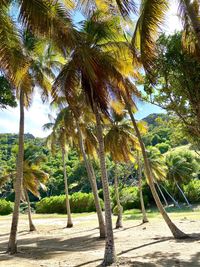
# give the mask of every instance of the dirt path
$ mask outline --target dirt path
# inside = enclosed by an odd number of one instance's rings
[[[18,241],[19,252],[16,257],[5,254],[8,238],[11,216],[0,217],[0,266],[5,267],[9,266],[18,267],[82,267],[80,266],[93,267],[98,266],[102,260],[104,252],[104,240],[99,239],[96,219],[96,215],[74,218],[74,228],[68,229],[64,228],[66,224],[66,219],[62,217],[58,218],[49,218],[46,216],[39,218],[34,217],[34,221],[37,228],[37,232],[31,233],[27,232],[28,227],[26,215],[22,215],[20,221]],[[123,230],[114,230],[115,236],[116,249],[119,261],[118,266],[136,267],[147,266],[153,267],[157,266],[180,267],[178,266],[191,267],[200,266],[200,236],[196,235],[194,239],[183,240],[177,241],[172,238],[168,229],[161,219],[152,219],[150,223],[142,225],[136,220],[125,220]],[[181,229],[190,234],[196,233],[200,233],[200,220],[186,219],[177,219],[175,222]]]

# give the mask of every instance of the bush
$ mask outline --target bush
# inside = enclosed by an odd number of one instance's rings
[[[13,203],[9,201],[4,200],[6,199],[1,199],[0,202],[0,215],[7,215],[13,212]]]
[[[186,195],[186,196],[191,203],[193,203],[200,202],[200,180],[192,180],[186,185],[184,185],[184,188],[183,188]]]
[[[126,187],[122,189],[120,193],[120,197],[121,205],[123,206],[124,210],[126,210],[140,207],[140,205],[139,192],[138,187]]]
[[[59,195],[61,196],[56,196],[43,198],[43,199],[36,204],[36,213],[58,213],[65,214],[66,212],[66,208],[65,195]],[[89,212],[96,211],[95,207],[94,200],[92,193],[87,194],[87,193],[78,192],[73,194],[70,197],[70,202],[71,212],[76,213]],[[104,205],[103,200],[100,200],[101,205],[102,209]]]
[[[61,195],[59,196],[55,196],[43,198],[43,199],[36,203],[36,213],[49,213],[47,214],[56,213],[64,213],[62,214],[66,213],[65,200],[65,195]]]
[[[122,189],[120,193],[120,197],[121,205],[122,205],[124,210],[126,210],[136,208],[141,208],[140,204],[140,200],[139,191],[138,187],[134,186],[135,187],[126,187]],[[145,205],[148,201],[148,197],[144,195],[144,199]]]

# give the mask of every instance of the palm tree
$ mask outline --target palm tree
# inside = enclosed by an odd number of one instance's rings
[[[29,146],[24,151],[24,155],[23,176],[23,191],[25,199],[28,205],[28,209],[29,227],[30,231],[35,231],[36,229],[32,221],[31,214],[31,208],[28,193],[28,191],[32,193],[35,196],[39,198],[40,194],[39,189],[41,188],[44,190],[46,190],[45,184],[47,181],[49,177],[49,175],[40,169],[40,164],[46,160],[44,156],[37,153],[38,148],[37,147]]]
[[[168,168],[167,173],[167,179],[171,180],[177,187],[180,192],[188,205],[189,206],[191,206],[188,200],[183,191],[179,185],[179,183],[183,183],[187,181],[193,177],[198,167],[196,166],[198,166],[192,154],[188,152],[184,151],[182,152],[172,152],[166,156],[166,163]]]
[[[29,100],[24,97],[28,95],[27,89],[31,91],[32,86],[30,74],[30,63],[29,59],[22,48],[23,44],[20,42],[19,33],[15,24],[9,15],[9,10],[11,1],[1,1],[0,6],[0,61],[2,70],[6,73],[6,77],[11,80],[15,87],[18,91],[20,96],[20,118],[19,141],[19,148],[17,164],[17,172],[15,198],[15,202],[9,242],[7,251],[13,254],[17,252],[16,237],[19,213],[19,207],[21,195],[21,186],[23,178],[23,149],[24,121],[24,101]],[[67,45],[71,46],[74,41],[74,37],[77,31],[73,28],[68,11],[64,4],[58,1],[53,1],[50,3],[43,0],[33,0],[27,1],[21,0],[17,1],[19,12],[19,19],[24,29],[24,26],[38,35],[51,37],[58,47],[63,51]],[[61,43],[60,41],[61,35],[65,45],[59,46]],[[41,75],[37,82],[40,83],[42,79]]]
[[[160,27],[164,20],[168,8],[169,0],[141,0],[139,4],[139,8],[137,8],[138,4],[137,1],[131,0],[130,1],[124,0],[113,0],[109,1],[103,0],[104,1],[92,0],[79,0],[78,2],[82,10],[84,10],[87,15],[87,11],[93,9],[101,9],[115,15],[120,14],[124,17],[130,17],[134,12],[137,16],[137,20],[136,23],[129,25],[133,34],[131,44],[131,49],[135,62],[137,57],[142,64],[145,70],[150,76],[153,80],[152,73],[153,75],[154,62],[156,55],[155,46],[156,38],[158,34]]]
[[[40,164],[46,160],[44,156],[39,154],[38,153],[38,148],[34,146],[29,146],[24,150],[23,171],[22,195],[21,199],[26,201],[28,205],[28,209],[29,227],[30,231],[35,231],[36,229],[32,221],[31,214],[31,208],[29,199],[28,192],[30,192],[35,196],[39,198],[40,194],[39,189],[41,188],[46,191],[45,183],[48,181],[49,175],[41,170],[40,168]],[[10,171],[12,172],[0,178],[0,185],[1,187],[5,185],[8,181],[10,179],[14,180],[13,181],[14,187],[16,186],[16,174],[18,174],[14,171]]]
[[[124,36],[120,35],[119,28],[116,19],[105,16],[103,17],[101,11],[91,15],[90,19],[82,24],[82,28],[79,34],[80,37],[71,54],[70,60],[63,68],[56,80],[53,87],[53,97],[56,98],[57,96],[66,97],[68,103],[73,102],[73,97],[79,85],[81,85],[81,89],[85,94],[95,114],[97,127],[97,137],[99,145],[99,155],[102,177],[102,181],[104,193],[107,237],[105,251],[104,264],[110,264],[116,260],[112,227],[111,212],[109,192],[107,175],[105,163],[104,146],[102,126],[100,111],[108,115],[108,103],[111,96],[120,97],[121,94],[125,102],[140,144],[146,167],[150,186],[160,211],[173,233],[178,238],[182,238],[186,236],[173,224],[162,206],[154,185],[144,145],[142,141],[141,135],[132,113],[132,104],[130,96],[132,93],[139,95],[134,85],[126,78],[130,75],[134,75],[130,54],[129,46],[124,40]],[[118,60],[123,57],[124,60]]]
[[[147,152],[141,136],[141,134],[139,130],[135,119],[133,115],[131,107],[130,100],[128,100],[127,96],[124,95],[124,99],[127,106],[128,111],[133,124],[134,130],[135,128],[136,135],[140,144],[142,154],[144,162],[145,169],[145,173],[148,180],[149,185],[153,196],[157,206],[162,216],[172,233],[174,237],[178,239],[187,238],[188,236],[179,229],[171,220],[163,207],[159,197],[156,190],[154,182],[154,178],[152,174],[152,170],[149,162]]]
[[[68,181],[67,176],[66,165],[67,151],[66,147],[70,145],[71,141],[71,135],[73,135],[73,133],[74,129],[72,124],[73,120],[70,110],[64,109],[58,115],[54,122],[55,123],[48,123],[43,126],[44,129],[47,129],[52,128],[52,132],[47,138],[47,143],[51,146],[52,150],[53,153],[55,149],[55,147],[57,144],[60,150],[61,148],[63,167],[63,172],[65,187],[66,204],[67,216],[67,226],[65,227],[69,228],[73,227],[69,197]],[[65,122],[66,120],[71,121],[70,128]]]
[[[151,166],[152,174],[152,175],[154,178],[154,182],[156,185],[164,201],[166,206],[168,206],[168,203],[159,185],[159,181],[163,181],[166,177],[167,169],[167,167],[165,163],[163,155],[160,152],[156,147],[148,147],[147,153],[150,166]]]
[[[112,110],[112,118],[111,116],[112,123],[110,127],[106,125],[107,131],[104,139],[106,151],[110,153],[112,159],[115,163],[114,180],[114,184],[116,200],[117,204],[118,216],[116,223],[116,228],[122,227],[122,215],[123,209],[120,203],[118,184],[118,174],[119,176],[118,167],[119,163],[133,161],[132,150],[136,148],[138,144],[137,139],[134,135],[134,131],[131,125],[130,126],[130,121],[126,119],[126,113],[121,111],[120,115],[116,111]],[[116,102],[114,105],[116,106]]]
[[[86,153],[85,146],[84,144],[82,131],[80,126],[78,120],[76,120],[77,128],[79,139],[79,144],[80,148],[84,161],[88,176],[92,190],[94,197],[95,205],[97,213],[99,224],[100,234],[100,238],[104,238],[106,237],[105,226],[104,220],[101,207],[99,198],[98,194],[98,190],[96,180],[94,169],[88,153]],[[86,136],[86,138],[85,143],[87,140],[87,145],[88,143],[88,136]]]
[[[7,253],[8,252],[11,254],[15,254],[17,251],[17,244],[16,239],[18,223],[19,215],[19,210],[21,198],[21,190],[23,178],[23,168],[24,148],[24,93],[22,88],[21,87],[20,98],[20,113],[19,134],[19,147],[17,159],[17,171],[15,187],[15,200],[13,213],[12,217],[12,221],[10,235],[8,247]]]
[[[44,70],[40,68],[41,64],[41,60],[44,58],[36,54],[36,52],[29,48],[28,44],[30,43],[29,35],[28,37],[25,32],[23,36],[24,49],[23,50],[24,56],[26,56],[26,62],[28,62],[25,67],[18,70],[15,74],[15,80],[17,92],[19,96],[20,113],[19,136],[19,145],[17,160],[17,170],[15,190],[15,201],[11,227],[10,235],[7,252],[14,254],[17,252],[17,244],[16,239],[18,222],[19,214],[19,209],[21,197],[21,190],[23,179],[23,169],[24,147],[24,106],[29,107],[31,103],[31,97],[34,89],[36,85],[42,90],[43,94],[43,100],[48,94],[48,92],[51,86],[49,77]]]
[[[67,101],[62,98],[56,99],[56,103],[60,106],[61,110],[56,119],[57,123],[55,124],[49,123],[43,127],[50,128],[54,126],[55,129],[60,127],[58,122],[62,120],[65,126],[64,126],[66,133],[69,136],[73,137],[73,144],[78,146],[83,157],[87,173],[94,197],[95,206],[96,208],[99,225],[100,234],[100,238],[105,238],[105,225],[102,211],[98,194],[98,191],[95,174],[89,155],[94,156],[95,152],[96,140],[94,145],[95,138],[88,129],[85,122],[90,121],[92,113],[88,111],[88,108],[84,106],[83,96],[79,96],[80,100],[78,101],[78,105],[74,104],[72,108],[69,106],[65,107]],[[83,110],[84,108],[84,114]]]
[[[108,104],[109,98],[108,91],[116,92],[116,85],[113,84],[113,81],[117,82],[116,76],[118,73],[117,65],[120,69],[121,65],[116,59],[115,55],[119,54],[119,50],[114,41],[117,37],[117,28],[116,19],[107,17],[103,17],[101,12],[98,12],[91,15],[90,19],[82,24],[82,29],[79,35],[81,36],[78,41],[72,52],[71,57],[58,76],[53,87],[53,96],[59,95],[67,98],[68,103],[74,104],[73,97],[79,85],[81,84],[81,89],[87,97],[95,115],[96,121],[96,134],[99,146],[98,150],[100,162],[101,175],[104,194],[105,210],[106,232],[107,236],[106,239],[104,262],[107,265],[112,263],[116,260],[115,253],[111,212],[110,197],[107,174],[105,163],[104,141],[101,118],[101,111],[108,115]],[[120,42],[121,46],[125,43]]]

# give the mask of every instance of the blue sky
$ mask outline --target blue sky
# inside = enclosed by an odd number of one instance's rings
[[[50,108],[48,103],[43,104],[39,95],[36,90],[33,101],[32,105],[29,109],[25,111],[25,133],[31,133],[37,137],[44,137],[48,135],[48,132],[44,132],[42,129],[42,125],[49,122],[48,115],[49,113],[55,115],[55,111]],[[19,107],[13,109],[9,108],[6,110],[0,110],[0,133],[17,133],[19,126]],[[181,23],[177,15],[177,4],[175,0],[171,0],[171,4],[170,9],[167,15],[165,24],[161,29],[166,33],[172,33],[177,30],[181,30]],[[164,112],[160,108],[154,105],[146,103],[141,103],[141,101],[138,105],[138,111],[136,115],[136,119],[141,119],[152,113],[159,113]]]

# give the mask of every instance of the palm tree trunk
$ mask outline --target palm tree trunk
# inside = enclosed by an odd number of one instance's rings
[[[149,222],[147,217],[145,208],[143,196],[142,189],[142,172],[141,163],[139,155],[139,152],[138,154],[138,168],[139,184],[139,188],[140,198],[141,208],[143,216],[142,222],[145,223]]]
[[[177,187],[181,193],[186,202],[189,207],[191,207],[191,205],[188,200],[183,191],[176,180],[175,178],[174,181]]]
[[[164,201],[166,206],[168,207],[169,206],[167,201],[158,183],[156,183],[158,189]]]
[[[98,109],[98,108],[94,102],[94,106],[93,106],[96,119],[96,125],[97,137],[99,145],[99,157],[100,161],[101,177],[102,181],[104,198],[105,208],[105,216],[106,234],[106,238],[105,251],[103,265],[106,266],[110,265],[115,262],[116,262],[116,255],[115,251],[114,238],[112,224],[112,217],[111,206],[110,197],[109,186],[106,167],[105,157],[104,144],[103,133],[100,116]]]
[[[137,124],[133,115],[132,112],[130,104],[126,98],[125,96],[124,99],[126,103],[128,111],[132,121],[133,125],[134,128],[139,141],[143,157],[144,161],[144,164],[146,172],[147,177],[151,191],[157,206],[162,216],[172,233],[175,238],[180,239],[187,238],[188,236],[177,227],[171,220],[163,207],[158,195],[154,184],[154,180],[151,173],[151,168],[149,164],[147,155],[143,141],[139,130],[137,126]]]
[[[106,238],[105,227],[104,219],[100,203],[100,200],[98,195],[98,191],[95,174],[91,161],[89,159],[86,154],[84,146],[82,134],[78,121],[76,121],[77,128],[79,137],[79,144],[80,148],[84,161],[84,162],[88,176],[92,190],[94,198],[95,205],[97,213],[98,221],[99,224],[100,238]]]
[[[70,204],[69,199],[68,187],[67,176],[66,170],[65,157],[65,150],[66,149],[62,148],[62,153],[63,169],[64,178],[65,188],[66,202],[67,218],[68,216],[67,222],[67,226],[65,227],[69,228],[73,227],[72,219],[71,214]]]
[[[31,215],[31,208],[28,194],[27,189],[24,189],[25,197],[26,201],[28,205],[28,212],[29,226],[30,231],[36,231],[36,229],[33,223]]]
[[[192,4],[190,0],[184,0],[185,5],[188,15],[190,18],[192,26],[198,42],[198,46],[200,50],[200,21],[197,14],[196,15],[196,11],[195,11],[193,3]]]
[[[94,196],[94,200],[97,213],[98,221],[99,222],[100,238],[105,238],[106,236],[105,223],[102,210],[100,203],[100,199],[99,198],[97,185],[96,180],[94,169],[92,164],[90,160],[88,158],[89,169],[90,167],[91,173],[91,177],[89,178],[92,190]]]
[[[8,246],[7,251],[8,253],[13,254],[17,253],[17,233],[19,217],[19,212],[21,196],[22,185],[23,177],[23,170],[24,150],[24,93],[22,89],[20,92],[20,113],[19,134],[19,143],[18,148],[17,165],[17,169],[15,185],[15,197],[14,208],[12,217],[12,221],[10,234]]]
[[[161,185],[161,186],[169,197],[170,197],[175,205],[179,208],[180,208],[179,204],[178,203],[173,197],[166,189],[165,187]]]
[[[123,227],[122,222],[122,212],[123,210],[121,205],[120,202],[119,194],[118,179],[117,165],[116,163],[116,168],[114,178],[114,183],[115,193],[117,205],[118,215],[116,223],[116,229],[121,228]]]

